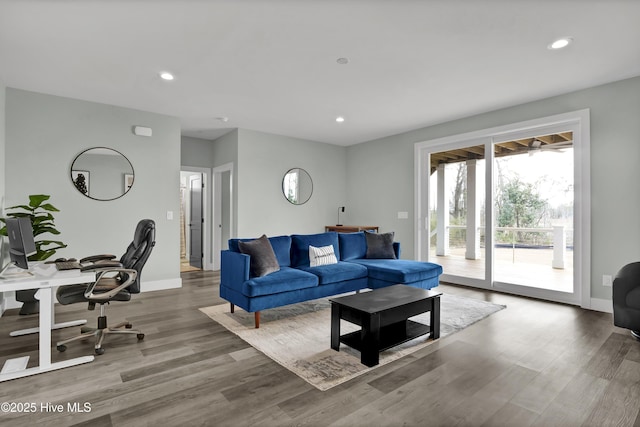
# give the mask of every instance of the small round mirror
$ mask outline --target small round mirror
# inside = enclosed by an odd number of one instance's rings
[[[299,168],[292,168],[285,173],[282,183],[282,190],[285,197],[289,202],[295,205],[300,205],[306,203],[311,197],[313,190],[313,183],[310,176],[306,170]]]
[[[71,167],[71,180],[76,189],[84,195],[92,199],[105,201],[117,199],[127,193],[133,184],[134,180],[134,174],[133,167],[127,158],[118,151],[103,147],[97,147],[88,149],[80,153],[74,160]]]

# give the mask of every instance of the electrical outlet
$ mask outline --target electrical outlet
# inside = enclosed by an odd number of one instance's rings
[[[602,281],[602,285],[605,287],[612,287],[612,276],[610,275],[603,275]]]

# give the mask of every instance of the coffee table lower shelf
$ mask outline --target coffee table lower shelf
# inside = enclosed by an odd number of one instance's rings
[[[380,341],[377,351],[381,352],[424,335],[430,334],[430,326],[407,319],[405,328],[405,322],[401,322],[394,324],[385,326],[380,329]],[[354,349],[362,352],[364,348],[362,329],[354,332],[340,336],[340,342]]]

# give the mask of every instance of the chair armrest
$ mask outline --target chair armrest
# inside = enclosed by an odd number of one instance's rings
[[[221,251],[221,285],[240,291],[243,283],[249,279],[250,265],[250,256],[245,254],[228,250]]]
[[[115,255],[105,254],[101,254],[99,255],[94,255],[90,256],[80,259],[80,264],[86,263],[89,262],[93,263],[97,261],[106,260],[112,260],[116,258],[116,256]]]
[[[96,270],[99,273],[95,282],[90,284],[84,294],[85,298],[91,301],[101,301],[110,299],[121,291],[128,287],[136,280],[137,274],[136,270],[117,267],[118,268],[108,267],[104,267]],[[116,287],[108,291],[95,294],[93,293],[96,287],[100,285],[101,280],[109,273],[118,273],[119,276],[126,275],[126,280]]]
[[[96,263],[81,267],[81,271],[83,272],[88,271],[98,271],[105,268],[114,268],[123,267],[123,265],[118,261],[102,260],[104,261],[97,261]]]

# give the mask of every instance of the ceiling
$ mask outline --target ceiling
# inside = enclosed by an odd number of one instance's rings
[[[640,75],[640,0],[591,0],[397,0],[393,1],[295,0],[108,0],[58,1],[0,0],[0,79],[9,87],[120,106],[180,117],[183,135],[213,140],[233,128],[245,128],[339,145],[349,145],[630,77]],[[554,51],[546,48],[553,40],[570,35],[575,41],[565,49]],[[160,71],[169,71],[176,76],[170,83],[159,78]],[[348,58],[348,65],[337,64],[337,58]],[[346,119],[336,124],[337,115]]]

